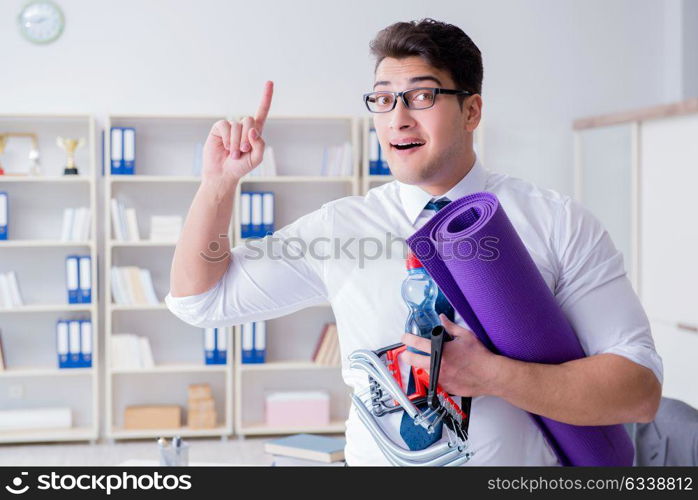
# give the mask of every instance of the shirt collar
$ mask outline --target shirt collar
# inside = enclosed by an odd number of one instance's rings
[[[414,224],[417,219],[428,202],[433,199],[439,199],[445,197],[452,201],[473,193],[483,191],[486,183],[487,172],[477,156],[476,155],[474,164],[470,171],[454,186],[446,193],[440,196],[434,197],[430,194],[418,186],[404,183],[396,180],[399,188],[399,195],[402,206],[411,223]]]

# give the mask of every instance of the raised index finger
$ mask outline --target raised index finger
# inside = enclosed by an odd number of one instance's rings
[[[263,128],[270,108],[272,99],[273,91],[273,82],[268,80],[265,84],[264,90],[261,102],[259,107],[255,116],[255,125],[259,134],[261,134]]]

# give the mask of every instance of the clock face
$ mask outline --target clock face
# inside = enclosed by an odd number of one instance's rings
[[[37,1],[29,4],[24,7],[21,12],[18,19],[22,34],[29,40],[35,43],[43,44],[52,42],[59,37],[62,32],[64,25],[64,18],[61,9],[55,4],[49,1]]]

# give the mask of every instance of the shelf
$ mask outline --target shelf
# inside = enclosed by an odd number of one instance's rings
[[[93,375],[93,369],[88,367],[86,368],[71,368],[67,369],[49,368],[40,368],[10,368],[0,372],[0,377],[6,377],[10,378],[19,377],[48,376],[70,376]]]
[[[17,306],[13,308],[0,308],[0,313],[26,313],[49,312],[92,312],[95,305],[94,303],[90,304],[68,304],[46,305],[31,305]]]
[[[145,240],[135,241],[124,241],[110,240],[107,244],[113,248],[120,248],[143,247],[162,247],[175,246],[178,242],[166,242]]]
[[[12,248],[35,247],[92,247],[93,243],[90,241],[72,241],[50,240],[10,240],[0,241],[0,248]]]
[[[154,438],[166,436],[196,437],[217,436],[229,435],[230,431],[225,426],[220,426],[209,429],[192,429],[185,426],[179,428],[159,429],[133,429],[112,428],[111,432],[109,437],[116,439],[137,439]]]
[[[275,361],[277,362],[257,363],[240,363],[240,371],[262,371],[285,370],[318,370],[339,369],[341,365],[323,365],[308,361]]]
[[[89,427],[75,427],[73,428],[44,429],[10,430],[0,432],[0,443],[23,442],[39,442],[62,441],[78,441],[96,439],[97,435],[96,430]]]
[[[111,304],[109,305],[112,311],[138,311],[161,310],[167,310],[167,307],[165,303],[161,303],[159,304],[149,304],[133,305]]]
[[[18,182],[59,183],[90,183],[91,177],[86,175],[68,176],[24,176],[4,175],[0,175],[0,183],[5,182]]]
[[[164,176],[142,175],[112,175],[107,178],[113,183],[140,183],[155,182],[159,183],[161,182],[184,183],[195,183],[197,184],[201,182],[201,178],[196,176]]]
[[[223,372],[227,371],[227,365],[184,364],[163,364],[150,368],[126,368],[110,369],[111,373],[116,375],[123,374],[147,374],[170,373],[180,373],[184,372],[193,373]]]
[[[251,176],[247,176],[241,179],[241,184],[250,183],[290,183],[313,182],[353,182],[356,178],[353,176],[288,176],[281,175],[277,176],[261,176],[257,177]]]
[[[255,424],[242,424],[238,430],[238,434],[247,435],[285,434],[290,433],[343,433],[345,430],[345,420],[332,420],[329,425],[321,427],[311,426],[295,426],[271,427],[261,423]]]
[[[394,180],[394,176],[390,175],[369,175],[364,178],[370,182],[371,181],[380,181],[382,182]]]

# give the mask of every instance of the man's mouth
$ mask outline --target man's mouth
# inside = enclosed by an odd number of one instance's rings
[[[411,140],[404,140],[393,142],[391,142],[391,147],[401,151],[405,150],[416,149],[424,145],[426,143],[421,140],[416,140],[409,139]]]

